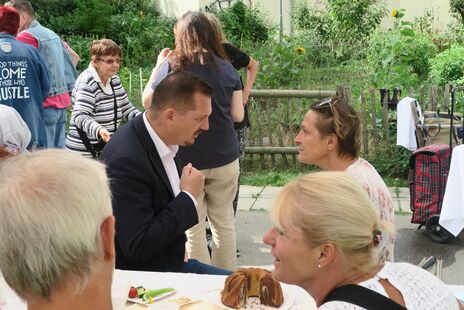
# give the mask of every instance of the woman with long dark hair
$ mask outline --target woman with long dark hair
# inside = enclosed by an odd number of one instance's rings
[[[161,52],[162,63],[157,65],[144,92],[144,107],[150,106],[154,87],[170,72],[180,70],[200,77],[210,84],[214,90],[212,102],[212,113],[209,118],[209,129],[200,135],[192,146],[179,148],[178,156],[187,163],[191,162],[195,168],[201,170],[205,177],[205,189],[198,202],[197,209],[200,223],[187,232],[188,239],[187,248],[190,257],[215,266],[227,269],[234,269],[236,265],[236,241],[232,203],[235,196],[239,171],[238,159],[239,149],[234,130],[234,122],[242,121],[244,114],[242,95],[242,87],[239,77],[225,55],[220,39],[216,30],[204,14],[200,12],[186,12],[177,22],[174,27],[175,43],[175,48],[172,52],[165,50]],[[213,236],[212,256],[210,257],[206,244],[205,222],[207,216]]]

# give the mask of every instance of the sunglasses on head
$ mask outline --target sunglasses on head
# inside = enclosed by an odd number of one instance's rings
[[[330,97],[328,97],[323,99],[317,104],[316,105],[317,107],[321,107],[322,106],[327,105],[331,106],[332,100],[332,98]]]
[[[333,104],[337,103],[337,101],[333,102],[331,97],[329,97],[322,99],[322,100],[314,106],[317,108],[322,108],[327,105],[329,106],[332,116],[334,115]]]

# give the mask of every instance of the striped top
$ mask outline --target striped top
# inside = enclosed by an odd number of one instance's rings
[[[122,119],[130,120],[141,113],[131,104],[118,76],[111,76],[111,83],[114,90],[114,94],[105,92],[95,78],[91,67],[82,72],[76,81],[71,98],[73,109],[70,122],[69,131],[66,138],[65,147],[68,150],[80,153],[88,157],[92,157],[91,153],[87,150],[80,137],[76,129],[76,126],[82,129],[86,134],[91,144],[93,145],[98,143],[98,131],[103,127],[111,133],[115,133],[114,122],[114,98],[116,98],[117,106],[117,128],[120,127]]]

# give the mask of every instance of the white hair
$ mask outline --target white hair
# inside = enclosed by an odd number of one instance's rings
[[[49,299],[52,292],[71,279],[77,290],[85,286],[86,281],[93,271],[92,263],[94,259],[104,256],[99,226],[112,214],[110,191],[104,165],[98,162],[70,152],[55,149],[39,151],[12,157],[0,163],[0,267],[8,284],[24,299],[35,298]]]

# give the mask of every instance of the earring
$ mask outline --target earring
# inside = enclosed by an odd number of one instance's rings
[[[321,268],[321,265],[319,264],[316,266],[319,268]]]

